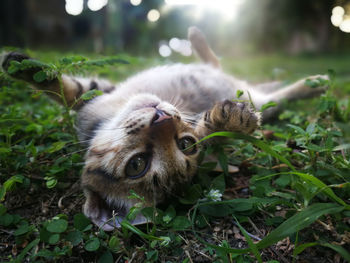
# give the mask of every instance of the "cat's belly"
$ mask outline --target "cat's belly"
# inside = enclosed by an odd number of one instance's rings
[[[212,107],[215,102],[234,98],[236,93],[237,89],[241,89],[245,90],[247,85],[245,82],[237,80],[208,65],[190,65],[176,64],[169,66],[162,66],[145,71],[129,79],[120,85],[117,89],[111,96],[123,97],[127,97],[141,93],[150,93],[156,95],[161,99],[166,101],[177,107],[180,111],[184,111],[196,113],[202,112]]]

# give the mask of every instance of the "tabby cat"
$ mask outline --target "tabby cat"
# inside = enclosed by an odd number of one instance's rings
[[[245,91],[241,99],[252,102],[258,110],[266,103],[272,101],[279,103],[283,100],[292,100],[315,96],[323,92],[324,88],[311,88],[305,85],[305,79],[281,89],[279,84],[271,83],[260,85],[252,85],[221,72],[219,61],[207,44],[204,36],[197,28],[191,27],[188,32],[189,39],[194,50],[205,63],[201,65],[195,64],[186,65],[178,64],[155,67],[140,73],[116,85],[104,80],[72,77],[67,75],[61,76],[65,100],[68,105],[74,105],[74,109],[78,111],[77,130],[81,142],[87,144],[88,149],[85,158],[85,164],[80,182],[86,198],[83,210],[86,216],[105,230],[112,230],[127,213],[136,201],[127,198],[131,190],[144,197],[147,206],[158,203],[182,185],[189,182],[196,172],[199,145],[193,146],[198,140],[215,131],[232,131],[250,134],[260,125],[260,115],[252,110],[248,103],[235,102],[237,90]],[[30,69],[18,71],[10,76],[33,84],[38,89],[50,91],[48,95],[61,102],[62,98],[53,94],[61,92],[58,78],[37,83],[33,79],[33,75],[42,69],[38,66]],[[12,52],[3,55],[0,64],[6,73],[12,61],[20,61],[30,58],[23,54]],[[101,90],[104,94],[86,102],[79,99],[82,94],[93,89]],[[263,120],[269,119],[279,110],[278,106],[263,112]],[[133,223],[139,223],[145,219],[139,215]],[[313,76],[308,79],[325,78],[327,76]]]

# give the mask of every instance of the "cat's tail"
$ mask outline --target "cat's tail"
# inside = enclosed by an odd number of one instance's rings
[[[52,98],[62,104],[77,110],[83,105],[85,100],[91,99],[95,96],[85,96],[84,101],[81,96],[91,90],[100,90],[104,93],[109,93],[115,89],[115,85],[106,80],[91,78],[87,78],[75,77],[67,75],[55,76],[50,77],[46,76],[44,72],[48,65],[37,60],[32,59],[26,55],[16,52],[11,52],[9,53],[4,53],[0,54],[0,70],[6,73],[11,77],[15,79],[24,81],[30,84],[39,90],[43,90],[45,92]]]
[[[192,45],[193,50],[194,50],[203,62],[210,64],[217,68],[221,68],[219,60],[208,44],[206,38],[202,32],[196,27],[190,27],[188,30],[188,38],[190,41]]]

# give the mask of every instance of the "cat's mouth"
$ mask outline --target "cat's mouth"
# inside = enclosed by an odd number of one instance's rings
[[[90,205],[96,206],[90,208],[98,213],[90,214],[88,211],[91,209],[85,207],[84,210],[85,215],[91,219],[93,223],[105,231],[111,231],[117,228],[121,227],[122,221],[126,220],[131,208],[135,205],[133,202],[127,199],[112,199],[108,198],[104,199],[99,194],[95,193],[93,198],[97,201]],[[128,219],[128,223],[129,222],[134,225],[146,224],[147,220],[143,215],[139,214],[132,220]]]

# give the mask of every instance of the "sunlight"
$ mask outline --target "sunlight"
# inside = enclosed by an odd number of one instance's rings
[[[336,27],[340,27],[339,28],[341,31],[346,33],[350,33],[350,20],[349,15],[347,15],[343,7],[339,6],[337,6],[332,9],[331,23]]]
[[[151,22],[155,22],[160,18],[160,14],[158,10],[154,9],[153,9],[149,11],[147,15],[147,19]]]
[[[183,39],[181,40],[177,38],[172,38],[171,40],[170,38],[169,44],[170,48],[176,52],[177,52],[183,55],[184,56],[188,56],[192,55],[191,42],[185,39]]]
[[[88,0],[87,4],[88,8],[92,11],[97,11],[101,9],[106,5],[108,4],[108,0]]]
[[[159,54],[163,57],[169,57],[172,53],[172,52],[168,45],[164,44],[162,44],[159,48]]]
[[[345,32],[346,33],[350,33],[350,18],[348,18],[343,21],[342,22],[339,27],[341,31]]]
[[[133,6],[137,6],[141,4],[142,2],[142,0],[130,0],[130,2]]]
[[[346,13],[345,12],[344,8],[340,6],[337,6],[332,9],[332,14],[335,15],[342,16]]]
[[[178,6],[189,5],[196,6],[200,11],[200,13],[203,13],[204,11],[212,9],[212,10],[216,10],[223,14],[223,18],[227,20],[232,20],[238,13],[240,8],[244,1],[245,0],[215,0],[217,1],[209,0],[165,0],[165,3],[170,6]]]
[[[65,9],[67,13],[71,15],[76,16],[82,13],[83,9],[84,1],[82,0],[66,0]]]
[[[343,21],[343,16],[341,15],[333,14],[331,17],[331,22],[335,27],[339,27]]]

